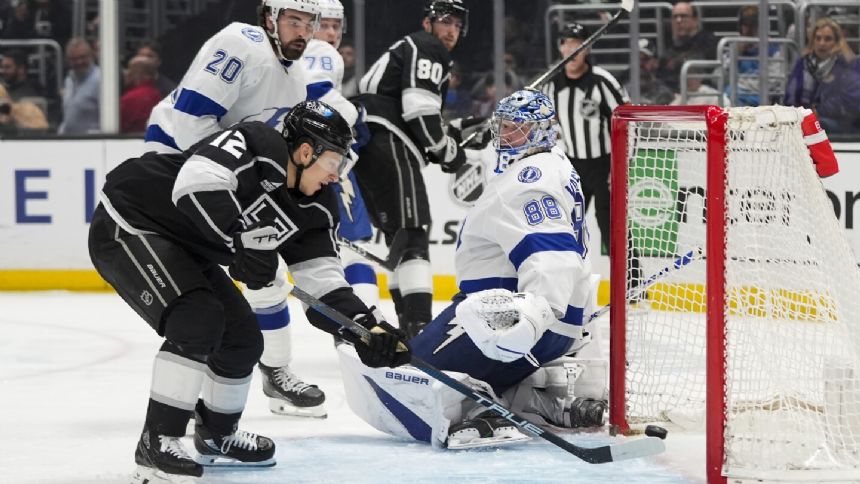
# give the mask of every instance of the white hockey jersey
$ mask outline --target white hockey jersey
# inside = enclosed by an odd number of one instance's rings
[[[492,288],[502,288],[517,292],[530,292],[546,298],[560,321],[549,330],[574,338],[580,338],[584,317],[583,313],[590,297],[591,287],[589,280],[591,272],[587,254],[588,231],[584,219],[584,204],[579,177],[560,148],[556,147],[552,151],[526,157],[514,163],[504,172],[490,179],[484,191],[468,213],[458,239],[455,257],[457,283],[462,292],[470,293]]]
[[[308,43],[303,56],[305,64],[308,86],[308,95],[332,106],[352,127],[355,123],[358,115],[356,107],[341,94],[344,71],[344,65],[342,57],[333,46],[323,40],[313,39]]]
[[[177,88],[154,108],[150,116],[145,137],[147,148],[161,152],[184,151],[198,141],[213,133],[242,121],[261,121],[271,126],[278,126],[287,112],[296,104],[309,97],[304,62],[281,61],[275,54],[263,29],[257,26],[236,22],[230,24],[212,37],[203,45]]]

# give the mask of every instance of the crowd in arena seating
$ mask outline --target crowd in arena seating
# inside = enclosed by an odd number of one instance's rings
[[[639,96],[634,102],[649,104],[711,104],[751,106],[774,103],[808,107],[816,110],[823,125],[832,133],[860,133],[860,61],[854,52],[859,48],[860,8],[847,10],[823,6],[803,20],[805,31],[806,45],[791,50],[790,42],[769,44],[767,72],[771,88],[766,100],[760,99],[758,42],[732,41],[718,54],[718,41],[725,36],[758,37],[758,4],[724,7],[735,10],[737,31],[716,34],[707,25],[707,1],[692,2],[677,1],[667,15],[664,40],[645,35],[639,39]],[[7,41],[51,40],[59,44],[65,73],[53,72],[54,49],[22,44],[0,46],[0,82],[6,91],[0,99],[0,133],[56,132],[66,135],[98,133],[101,75],[98,59],[98,17],[89,20],[83,38],[73,38],[71,2],[60,0],[0,0],[0,39]],[[573,0],[542,0],[535,2],[506,2],[504,93],[497,93],[487,35],[482,40],[468,39],[475,44],[454,56],[458,62],[453,69],[446,101],[446,114],[451,117],[487,116],[498,98],[520,88],[545,69],[543,56],[535,54],[542,48],[543,10],[552,4],[595,4]],[[122,133],[141,133],[150,109],[177,84],[162,72],[160,52],[156,43],[145,40],[124,55],[120,109],[120,124]],[[345,61],[344,94],[356,93],[355,63],[356,49],[347,38],[340,49]],[[16,123],[5,111],[20,113],[16,105],[27,106],[26,112],[40,111],[47,123]],[[689,67],[688,77],[682,81],[681,71],[686,61],[714,61],[716,67],[701,63]],[[629,70],[619,69],[613,72],[628,88],[632,87]],[[596,9],[588,14],[598,23],[605,21],[607,14]],[[796,25],[784,33],[784,39],[795,40]],[[727,75],[733,68],[737,75],[733,84]],[[613,70],[598,56],[598,64]]]

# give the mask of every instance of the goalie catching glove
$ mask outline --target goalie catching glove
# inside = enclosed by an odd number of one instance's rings
[[[504,289],[491,289],[471,294],[456,307],[456,318],[466,333],[485,356],[498,361],[509,362],[524,357],[535,366],[540,366],[530,351],[544,333],[556,320],[554,313],[544,297],[528,293],[513,293]]]
[[[382,315],[375,307],[371,307],[370,313],[357,315],[353,320],[370,331],[370,337],[366,339],[348,336],[349,330],[343,330],[342,334],[347,340],[352,342],[361,362],[365,365],[372,368],[387,367],[393,368],[411,362],[411,350],[402,331],[392,326],[384,320]]]
[[[250,289],[257,290],[267,286],[275,280],[278,267],[278,254],[277,250],[280,244],[278,230],[275,226],[265,222],[257,222],[247,227],[245,231],[234,233],[233,242],[235,253],[234,259],[228,269],[232,278],[242,282]]]

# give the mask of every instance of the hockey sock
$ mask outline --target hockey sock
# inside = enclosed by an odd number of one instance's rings
[[[378,305],[379,301],[379,291],[376,274],[372,266],[363,262],[353,262],[346,266],[344,270],[346,279],[356,294],[367,307]]]

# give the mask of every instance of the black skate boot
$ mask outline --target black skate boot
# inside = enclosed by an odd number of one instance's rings
[[[196,481],[194,477],[201,477],[204,469],[189,456],[181,442],[179,437],[173,437],[151,433],[145,426],[135,452],[135,461],[138,465],[131,482],[141,484],[162,482],[179,483],[192,483]]]
[[[448,432],[447,447],[454,450],[490,446],[495,446],[528,440],[529,437],[519,432],[514,424],[491,411],[485,411],[474,418],[463,421],[450,427]]]
[[[606,419],[607,402],[590,398],[575,398],[570,407],[566,408],[563,413],[563,419],[562,426],[569,428],[598,427],[605,425]]]
[[[325,394],[315,385],[306,384],[290,371],[289,366],[277,367],[269,367],[259,363],[259,365],[263,378],[263,390],[265,395],[270,398],[270,410],[276,414],[302,417],[325,418],[327,414],[324,406]]]
[[[203,425],[197,424],[195,428],[194,444],[199,456],[196,461],[205,466],[239,466],[270,467],[276,464],[274,457],[275,445],[271,439],[241,430],[235,430],[231,435],[217,435]]]

